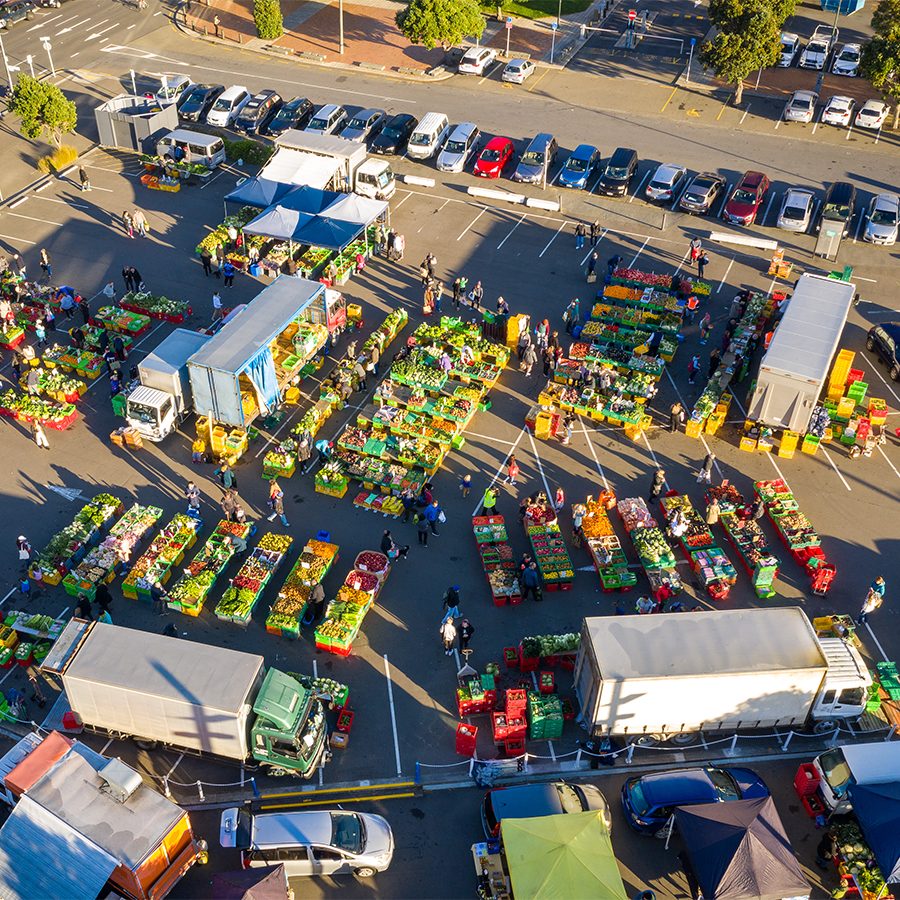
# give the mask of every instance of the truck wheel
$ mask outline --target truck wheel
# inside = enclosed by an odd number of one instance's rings
[[[815,722],[812,729],[814,734],[824,734],[833,732],[840,724],[835,720],[820,720]]]
[[[870,336],[868,336],[866,342],[866,346],[867,350],[871,351],[874,349],[875,343],[874,339]]]
[[[373,876],[376,874],[376,870],[371,867],[361,867],[354,870],[355,875],[361,878],[368,878]]]
[[[269,775],[276,777],[282,777],[288,775],[288,770],[280,767],[272,767],[267,770]]]
[[[158,745],[159,742],[147,739],[135,738],[134,741],[135,745],[140,749],[146,751],[153,751]]]
[[[894,364],[890,370],[890,376],[892,380],[896,381],[900,380],[900,365]]]
[[[646,734],[642,735],[636,736],[628,740],[628,744],[638,747],[650,747],[658,745],[661,741],[662,736],[653,734]]]

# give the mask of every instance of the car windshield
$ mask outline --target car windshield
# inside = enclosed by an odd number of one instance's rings
[[[213,109],[220,111],[227,111],[231,109],[231,101],[227,99],[220,99],[215,102]]]
[[[446,144],[446,151],[450,153],[460,154],[466,152],[466,144],[462,141],[451,141]]]
[[[606,176],[612,179],[620,180],[626,178],[628,171],[626,167],[618,167],[608,166],[605,172]]]
[[[189,110],[195,107],[199,107],[204,102],[204,94],[200,92],[190,94],[182,106],[182,110]]]
[[[885,225],[894,225],[897,221],[897,215],[895,210],[890,210],[881,208],[875,210],[872,215],[870,220],[872,224]]]
[[[844,49],[838,58],[842,61],[857,62],[860,58],[860,54],[856,49]]]
[[[846,112],[849,107],[848,102],[844,101],[832,101],[830,105],[830,111],[838,113],[842,113]]]
[[[810,43],[807,49],[809,53],[824,53],[826,49],[825,43],[816,43]]]
[[[521,156],[521,161],[524,165],[531,166],[542,166],[544,163],[544,153],[541,151],[527,151]]]
[[[825,752],[819,756],[818,760],[826,780],[830,787],[838,794],[847,785],[851,778],[851,772],[841,749],[837,748]]]
[[[781,52],[784,54],[792,54],[794,51],[794,44],[787,42],[782,42],[781,47]]]
[[[361,819],[357,815],[349,813],[331,813],[332,831],[331,845],[354,854],[358,854],[363,851],[365,834]]]
[[[556,784],[557,791],[562,808],[564,813],[579,813],[584,811],[584,806],[582,802],[580,794],[574,786],[564,783]]]
[[[520,74],[524,68],[517,64],[509,64],[506,68],[510,74]]]
[[[822,214],[824,218],[844,220],[848,219],[850,215],[850,208],[848,204],[835,203],[831,202],[824,205]]]
[[[650,805],[645,796],[641,782],[639,780],[631,783],[628,787],[628,792],[629,800],[633,810],[637,816],[642,817],[646,815],[650,812]]]
[[[565,168],[570,171],[578,173],[582,173],[586,171],[588,166],[588,159],[582,158],[570,157],[566,164]]]
[[[328,120],[323,118],[313,118],[309,125],[309,129],[316,129],[323,130],[328,127]]]
[[[383,135],[391,139],[398,140],[402,135],[402,129],[395,127],[385,127],[382,131]]]
[[[707,769],[707,773],[715,788],[720,800],[727,801],[740,799],[740,794],[734,781],[727,773],[717,769]]]
[[[501,154],[499,150],[495,149],[485,149],[481,155],[481,159],[491,162],[499,161]]]
[[[750,191],[742,189],[737,189],[732,196],[732,201],[743,203],[754,203],[756,200],[756,194]]]
[[[430,144],[432,139],[431,135],[426,132],[415,132],[410,138],[410,144],[417,145],[426,145]]]
[[[353,117],[349,122],[347,126],[348,129],[362,129],[366,128],[368,123],[366,119],[359,118]]]
[[[785,206],[783,213],[784,218],[794,220],[801,220],[806,216],[806,211],[804,207],[793,205]]]

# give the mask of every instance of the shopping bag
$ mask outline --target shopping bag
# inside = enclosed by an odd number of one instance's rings
[[[587,283],[595,283],[597,279],[596,272],[589,272],[586,277]]]
[[[447,522],[446,516],[443,510],[441,510],[438,515],[438,521],[441,525]]]

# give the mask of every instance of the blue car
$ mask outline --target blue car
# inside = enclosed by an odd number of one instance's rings
[[[704,767],[675,770],[630,778],[622,786],[621,797],[626,820],[636,832],[656,836],[664,836],[668,822],[676,807],[697,804],[766,797],[770,793],[766,785],[756,773],[749,769]]]
[[[559,176],[559,186],[575,189],[584,189],[600,160],[600,153],[596,147],[587,144],[583,144],[578,146],[568,158],[563,166]]]

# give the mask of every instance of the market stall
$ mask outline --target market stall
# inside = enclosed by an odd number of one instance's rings
[[[316,539],[307,541],[298,559],[286,577],[271,608],[265,624],[268,633],[292,639],[298,639],[301,624],[307,611],[312,588],[323,581],[338,557],[338,545]],[[359,557],[356,563],[359,567],[360,561]]]
[[[657,600],[663,596],[664,587],[673,593],[678,593],[682,587],[681,579],[676,569],[676,561],[671,548],[664,534],[651,514],[642,498],[627,498],[617,502],[617,508],[626,531],[631,539],[650,584],[651,591]]]
[[[486,575],[494,606],[517,605],[522,601],[517,568],[513,555],[512,547],[508,544],[508,536],[504,517],[497,515],[473,517],[472,522],[473,531],[482,565]]]
[[[148,330],[151,322],[150,316],[143,314],[120,309],[114,306],[105,306],[99,308],[91,318],[91,324],[101,326],[108,331],[128,336],[134,338],[142,334]]]
[[[637,578],[628,568],[628,562],[618,537],[615,533],[607,511],[610,505],[615,506],[615,498],[611,491],[603,491],[597,499],[589,495],[584,505],[581,530],[589,554],[601,581],[602,587],[605,592],[617,590],[627,591],[637,583]]]
[[[49,368],[59,367],[63,373],[70,373],[74,371],[79,377],[94,381],[104,370],[104,363],[99,346],[95,343],[83,350],[73,347],[53,343],[45,349],[42,355],[43,365]],[[96,328],[94,332],[95,336],[101,332],[106,333],[104,329]],[[123,342],[132,343],[131,338],[123,337]]]
[[[184,514],[177,514],[161,530],[138,560],[132,564],[122,584],[122,594],[130,599],[151,601],[150,588],[156,583],[167,584],[175,567],[181,565],[185,552],[194,546],[202,524],[200,520]]]
[[[857,895],[867,900],[892,900],[894,895],[888,886],[900,884],[900,783],[894,781],[882,784],[854,785],[852,789],[853,815],[839,820],[832,826],[837,850],[835,860],[842,883],[848,890],[847,895]]]
[[[246,627],[250,622],[253,610],[270,579],[281,563],[294,540],[289,536],[269,533],[264,535],[257,545],[246,557],[237,573],[230,581],[229,586],[217,604],[214,611],[217,618]]]
[[[192,315],[192,309],[187,301],[171,299],[161,295],[155,295],[147,291],[128,291],[119,301],[119,308],[148,316],[152,319],[162,320],[177,324],[183,323],[186,317]]]
[[[36,420],[45,426],[58,430],[63,430],[71,426],[79,415],[73,403],[64,402],[38,397],[28,393],[19,393],[11,388],[0,394],[0,415],[16,419],[26,423]]]
[[[574,577],[574,568],[554,514],[553,520],[544,519],[540,520],[526,512],[525,525],[533,556],[542,580],[543,588],[548,591],[566,591],[572,588]]]
[[[55,619],[51,616],[16,610],[8,610],[0,627],[0,669],[9,669],[16,665],[26,667],[32,664],[40,665],[48,654],[54,642],[63,630],[68,619],[61,617]],[[6,698],[0,693],[0,719],[4,718],[8,707]]]

